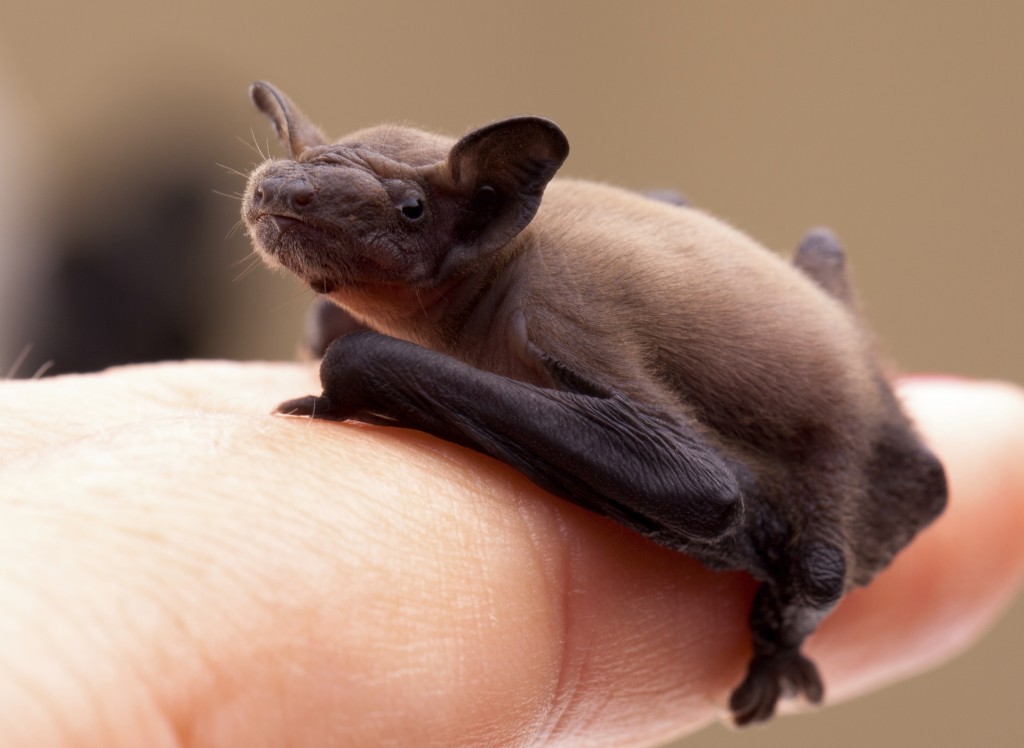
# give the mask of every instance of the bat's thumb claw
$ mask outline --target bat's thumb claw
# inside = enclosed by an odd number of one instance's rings
[[[326,404],[321,402],[323,398],[312,396],[307,396],[286,401],[280,404],[275,409],[273,413],[288,416],[293,416],[316,417],[318,412],[324,413],[327,411]]]

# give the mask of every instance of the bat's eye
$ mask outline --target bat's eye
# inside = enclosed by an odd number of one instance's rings
[[[398,206],[403,216],[410,221],[418,221],[424,215],[424,206],[423,201],[417,198],[411,198],[406,200]]]

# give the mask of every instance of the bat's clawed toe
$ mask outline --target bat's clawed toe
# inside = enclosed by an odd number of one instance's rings
[[[323,397],[309,396],[288,400],[279,404],[275,409],[273,413],[286,416],[315,417],[324,415],[328,410]]]
[[[741,727],[765,721],[773,716],[776,704],[781,695],[781,687],[777,679],[773,677],[767,677],[762,673],[755,672],[755,663],[752,663],[750,671],[744,681],[733,693],[730,699],[730,706],[736,726]]]
[[[730,706],[736,726],[743,726],[768,720],[773,716],[779,699],[784,696],[804,696],[809,703],[818,704],[823,700],[824,690],[817,668],[811,661],[795,650],[788,650],[771,655],[755,657],[742,684],[734,691],[730,699]]]

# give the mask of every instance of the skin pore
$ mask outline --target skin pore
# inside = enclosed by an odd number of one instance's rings
[[[413,431],[270,417],[267,404],[318,387],[313,368],[299,364],[191,363],[126,367],[98,374],[0,383],[0,601],[6,614],[0,618],[0,735],[5,746],[309,746],[420,741],[451,745],[590,741],[598,745],[654,745],[723,716],[728,689],[740,678],[750,648],[746,619],[754,585],[744,574],[714,572],[542,492],[513,470],[475,453]],[[944,379],[904,381],[899,393],[950,474],[951,506],[866,589],[853,591],[808,643],[807,651],[821,666],[833,702],[933,666],[964,648],[989,625],[1016,591],[1024,568],[1024,465],[1024,396],[1011,386]]]

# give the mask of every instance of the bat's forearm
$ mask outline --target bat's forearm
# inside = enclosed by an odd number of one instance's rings
[[[686,424],[651,415],[617,392],[604,395],[542,388],[482,371],[437,352],[376,333],[357,333],[333,343],[322,364],[323,396],[285,403],[280,410],[336,420],[352,419],[385,422],[419,429],[485,453],[516,467],[539,485],[586,508],[617,519],[646,534],[671,542],[705,541],[733,530],[743,514],[738,483],[721,458]],[[569,382],[572,373],[562,371],[558,378]]]

